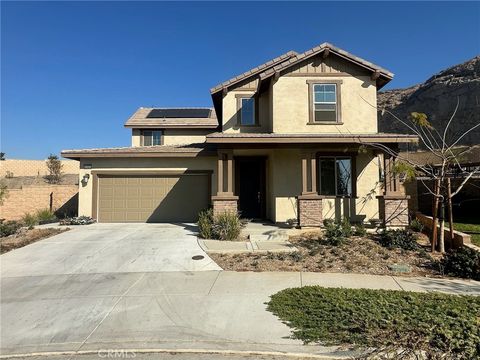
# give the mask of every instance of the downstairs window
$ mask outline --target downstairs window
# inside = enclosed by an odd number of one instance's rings
[[[348,157],[319,157],[319,191],[320,195],[333,196],[343,196],[348,197],[352,196],[352,160]]]

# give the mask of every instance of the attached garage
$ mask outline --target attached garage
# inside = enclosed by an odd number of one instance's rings
[[[156,174],[136,174],[132,175],[126,174],[97,174],[94,187],[97,193],[94,198],[98,222],[195,222],[199,211],[208,207],[210,198],[211,172],[195,172],[174,175]]]

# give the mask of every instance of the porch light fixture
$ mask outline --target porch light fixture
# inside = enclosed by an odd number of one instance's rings
[[[86,184],[86,182],[87,184],[90,177],[90,173],[89,175],[88,173],[84,175],[82,181],[82,183]]]

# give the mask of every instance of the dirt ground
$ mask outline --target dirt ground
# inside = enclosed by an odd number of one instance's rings
[[[40,240],[53,236],[71,229],[67,228],[59,228],[37,229],[28,229],[24,228],[19,230],[18,234],[11,235],[7,237],[0,238],[0,254],[2,254],[17,248],[19,248]]]
[[[358,273],[366,274],[389,275],[399,274],[389,270],[388,265],[398,264],[411,266],[411,272],[401,274],[407,276],[441,276],[434,263],[436,259],[431,256],[427,246],[423,246],[421,251],[408,251],[401,249],[390,249],[383,247],[374,240],[374,236],[364,237],[352,237],[345,244],[338,246],[327,245],[321,241],[320,233],[309,233],[299,236],[291,237],[290,242],[299,250],[291,253],[268,253],[264,254],[256,253],[232,254],[208,254],[216,263],[225,270],[242,271],[298,271],[321,272]],[[420,236],[419,243],[426,245],[424,239]]]

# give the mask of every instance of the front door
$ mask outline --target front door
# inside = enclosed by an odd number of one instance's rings
[[[253,219],[265,218],[265,212],[266,190],[265,181],[265,157],[235,157],[236,170],[235,182],[236,186],[236,193],[239,197],[239,208],[242,217]]]

